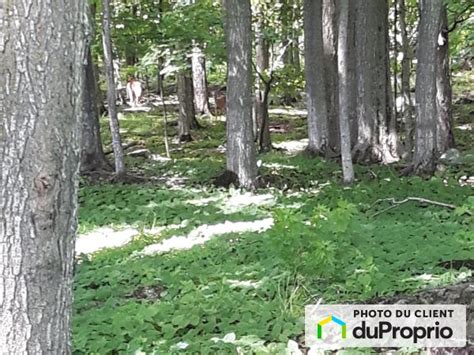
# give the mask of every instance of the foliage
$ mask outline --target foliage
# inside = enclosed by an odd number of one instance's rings
[[[341,188],[341,171],[337,162],[311,158],[303,154],[289,155],[279,151],[259,156],[263,163],[259,173],[270,180],[269,187],[260,192],[274,197],[273,205],[251,205],[228,211],[224,207],[232,197],[239,196],[239,190],[223,190],[212,187],[210,181],[224,168],[224,154],[216,149],[225,142],[225,125],[221,122],[202,121],[207,128],[193,132],[194,141],[185,145],[171,142],[172,160],[160,162],[129,157],[128,165],[148,176],[159,176],[155,183],[138,185],[82,184],[80,195],[80,233],[86,232],[100,226],[112,226],[119,229],[131,225],[139,229],[177,224],[174,228],[152,236],[145,233],[123,248],[103,251],[81,259],[76,267],[73,341],[75,353],[132,353],[138,350],[149,353],[235,353],[238,346],[245,353],[283,353],[288,339],[296,340],[302,335],[304,306],[321,298],[326,302],[364,301],[375,296],[414,291],[420,288],[453,282],[471,275],[468,269],[448,270],[439,266],[442,261],[469,259],[472,255],[474,220],[465,212],[474,210],[469,188],[458,186],[459,175],[472,168],[472,164],[458,167],[428,181],[415,177],[400,177],[392,167],[356,166],[358,181],[352,188]],[[138,254],[144,247],[175,235],[186,235],[195,227],[231,221],[252,221],[273,216],[275,223],[272,229],[262,233],[225,234],[216,237],[201,247],[159,255],[142,257]],[[145,114],[126,114],[121,120],[125,140],[141,141],[154,154],[164,154],[161,113],[152,112]],[[417,196],[458,205],[455,211],[409,203],[374,217],[375,212],[383,210],[385,205],[372,206],[376,199],[390,197],[400,199],[409,196]],[[306,121],[289,115],[271,116],[272,121],[291,125],[290,132],[275,135],[276,141],[304,137]],[[175,135],[175,128],[170,126],[170,135]],[[176,119],[174,110],[168,120]]]

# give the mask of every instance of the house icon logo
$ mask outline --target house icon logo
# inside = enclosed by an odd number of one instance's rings
[[[322,332],[323,326],[324,326],[330,322],[333,322],[337,324],[341,327],[341,335],[342,339],[346,339],[347,330],[346,323],[340,319],[332,315],[331,315],[318,322],[317,325],[317,337],[318,339],[322,339]]]

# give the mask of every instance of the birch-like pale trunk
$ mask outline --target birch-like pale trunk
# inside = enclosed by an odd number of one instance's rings
[[[201,48],[197,45],[194,45],[192,53],[192,77],[194,98],[195,108],[197,113],[206,115],[211,116],[209,104],[208,91],[206,68],[206,59],[204,54]]]
[[[71,324],[74,244],[77,222],[77,177],[81,152],[81,118],[86,39],[86,0],[31,1],[0,1],[0,157],[0,298],[0,352],[4,354],[71,354]]]
[[[341,156],[343,175],[343,182],[350,185],[354,180],[354,174],[351,150],[351,143],[349,119],[349,111],[350,99],[348,71],[349,54],[348,50],[349,28],[349,0],[339,0],[340,6],[338,38],[338,47],[339,99],[339,122],[340,130]]]
[[[115,165],[115,172],[118,179],[122,178],[126,171],[125,168],[124,155],[120,133],[120,127],[117,113],[116,102],[116,90],[114,76],[114,72],[112,50],[112,46],[110,30],[111,17],[110,10],[110,0],[103,0],[103,16],[102,20],[104,60],[107,83],[107,97],[109,118],[112,141],[112,145],[114,153]]]

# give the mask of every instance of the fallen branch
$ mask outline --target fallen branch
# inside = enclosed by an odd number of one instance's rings
[[[371,218],[373,218],[392,209],[399,207],[401,205],[411,201],[415,201],[421,203],[429,204],[437,206],[454,210],[457,206],[450,204],[445,203],[418,197],[408,197],[404,199],[399,201],[394,198],[389,198],[379,199],[373,203],[369,209],[372,209],[376,205],[381,202],[388,201],[393,205],[389,207],[372,215]]]

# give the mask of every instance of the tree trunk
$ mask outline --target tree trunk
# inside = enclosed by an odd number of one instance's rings
[[[348,50],[349,28],[349,0],[340,0],[339,26],[338,31],[338,46],[339,98],[339,118],[341,141],[341,156],[343,175],[343,180],[345,184],[351,184],[354,180],[354,175],[351,152],[351,144],[349,118],[349,107],[350,97],[348,77],[348,62],[349,54]]]
[[[52,2],[38,0],[34,1],[9,1],[0,5],[0,76],[3,80],[0,84],[0,194],[0,302],[0,349],[3,354],[68,354],[72,353],[70,333],[75,232],[77,224],[77,176],[81,151],[80,140],[82,109],[82,82],[84,78],[86,1],[66,0]]]
[[[325,89],[327,114],[328,144],[332,152],[340,152],[340,140],[338,106],[338,74],[337,63],[338,13],[337,0],[323,0],[323,41],[324,65],[317,68],[324,68]]]
[[[411,159],[413,152],[414,119],[413,104],[411,97],[410,83],[411,63],[412,54],[411,53],[408,35],[406,19],[406,5],[405,0],[397,0],[401,42],[401,51],[402,55],[401,66],[401,91],[400,93],[402,98],[401,109],[402,121],[404,125],[405,135],[405,149],[408,159]]]
[[[436,84],[437,92],[437,147],[437,153],[439,156],[454,145],[454,138],[452,130],[452,94],[449,58],[449,37],[447,11],[446,6],[443,6],[440,21],[440,25],[438,38],[437,59]]]
[[[109,0],[103,0],[103,38],[104,60],[107,82],[107,92],[108,110],[110,121],[110,126],[115,163],[115,172],[118,179],[122,178],[125,173],[124,153],[123,151],[116,105],[116,91],[114,77],[114,73],[112,53],[112,48],[110,30],[110,5]]]
[[[358,132],[357,141],[353,150],[354,159],[364,163],[377,162],[390,163],[397,159],[396,137],[394,138],[394,121],[391,96],[391,85],[389,71],[389,57],[387,40],[388,32],[388,15],[387,0],[376,1],[356,0],[356,73],[358,93],[357,104],[357,112]]]
[[[263,9],[259,8],[258,21],[256,28],[256,67],[258,72],[255,81],[256,85],[255,106],[257,131],[259,148],[261,152],[271,151],[271,138],[269,126],[268,97],[271,87],[271,82],[264,82],[260,76],[266,77],[269,67],[269,46],[263,34],[265,25],[264,21],[265,17]],[[266,80],[272,80],[267,78]]]
[[[197,113],[206,115],[211,116],[210,107],[209,108],[208,89],[206,71],[206,62],[205,57],[200,47],[196,45],[193,49],[192,56],[192,70],[194,93],[194,99],[196,111]]]
[[[187,70],[183,70],[177,74],[177,90],[179,105],[178,132],[180,142],[188,142],[192,140],[190,132],[192,126],[195,119],[195,115],[193,97],[192,82],[191,73]]]
[[[84,68],[83,95],[83,110],[82,133],[82,137],[81,168],[81,172],[88,172],[102,170],[109,170],[110,166],[103,151],[102,143],[100,134],[99,115],[97,104],[96,83],[94,72],[94,66],[90,49],[87,49],[87,63]]]
[[[227,50],[227,170],[236,175],[241,186],[248,189],[256,188],[256,180],[257,172],[254,139],[252,129],[252,72],[251,68],[252,56],[251,9],[250,0],[224,0],[226,42]]]
[[[436,136],[437,114],[436,70],[437,64],[437,42],[439,31],[439,25],[441,13],[443,5],[443,0],[421,0],[421,16],[419,27],[417,57],[416,96],[416,108],[417,112],[416,125],[416,143],[413,168],[416,173],[422,175],[431,175],[434,171],[436,158]]]
[[[329,140],[327,107],[326,84],[326,78],[323,70],[325,63],[323,51],[322,6],[322,0],[304,0],[304,7],[305,53],[305,67],[308,120],[308,134],[309,138],[308,151],[313,154],[324,155],[329,152]]]

